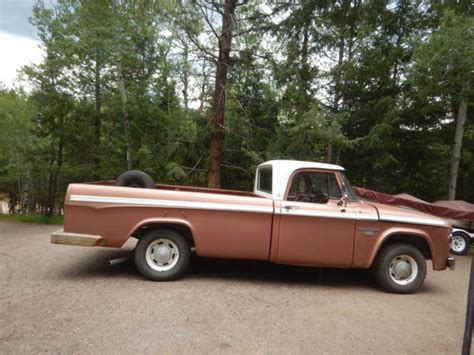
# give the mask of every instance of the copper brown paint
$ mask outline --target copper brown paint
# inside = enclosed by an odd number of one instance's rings
[[[159,281],[177,279],[189,265],[191,248],[200,257],[265,260],[281,264],[322,267],[371,269],[375,279],[386,291],[398,293],[414,293],[422,283],[426,274],[426,259],[431,259],[433,269],[438,270],[455,267],[455,260],[448,255],[451,224],[440,218],[409,209],[358,200],[353,194],[342,167],[330,164],[282,160],[273,160],[261,164],[257,169],[253,192],[158,184],[152,189],[114,186],[112,181],[69,185],[65,198],[64,230],[53,233],[51,243],[91,246],[121,247],[130,237],[140,239],[134,251],[135,265],[146,278]]]
[[[110,203],[70,202],[71,195],[83,195],[195,202],[271,207],[278,212],[287,201],[274,201],[245,192],[225,190],[225,195],[218,190],[167,185],[157,185],[157,190],[116,187],[106,182],[93,184],[70,184],[65,199],[65,216],[64,231],[69,232],[98,235],[105,239],[105,247],[120,247],[141,227],[152,224],[182,225],[192,233],[197,255],[209,257],[266,260],[284,264],[349,268],[369,268],[377,252],[387,238],[393,235],[411,235],[423,238],[429,246],[434,269],[445,269],[449,249],[447,237],[451,226],[440,227],[340,218],[285,215],[272,213],[230,211],[144,206]],[[350,201],[345,208],[345,213],[375,216],[378,209],[372,204]],[[341,207],[336,200],[331,200],[326,204],[307,203],[291,201],[292,205],[303,205],[306,210],[340,212]],[[380,204],[379,208],[402,217],[420,215],[416,212]],[[360,232],[359,227],[371,227],[378,231],[377,236],[367,237]],[[341,184],[341,176],[336,180]]]

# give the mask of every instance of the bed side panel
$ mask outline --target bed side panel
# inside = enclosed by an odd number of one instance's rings
[[[120,247],[130,236],[135,226],[146,220],[175,221],[179,219],[191,227],[196,248],[196,253],[203,256],[229,258],[268,259],[270,244],[273,208],[273,200],[254,197],[173,191],[79,184],[71,184],[67,191],[65,205],[65,231],[79,233],[100,235],[106,239],[105,246]]]

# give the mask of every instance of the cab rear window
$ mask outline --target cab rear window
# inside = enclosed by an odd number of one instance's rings
[[[268,167],[263,167],[259,169],[257,188],[260,191],[272,194],[272,167],[270,166]]]

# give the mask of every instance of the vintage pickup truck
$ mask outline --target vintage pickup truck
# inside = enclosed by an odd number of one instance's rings
[[[146,174],[134,171],[123,174],[115,183],[128,186],[113,186],[112,182],[69,184],[65,199],[64,230],[53,233],[51,243],[90,246],[121,247],[131,236],[138,239],[134,254],[135,265],[145,277],[154,280],[172,280],[182,275],[189,265],[192,249],[199,256],[222,258],[266,260],[282,264],[319,267],[370,269],[377,283],[387,291],[397,293],[414,293],[423,282],[427,268],[426,260],[432,260],[433,270],[454,269],[455,260],[448,256],[451,225],[443,219],[412,210],[361,201],[355,195],[341,166],[319,163],[284,160],[274,160],[258,165],[253,193],[249,192],[154,184]]]

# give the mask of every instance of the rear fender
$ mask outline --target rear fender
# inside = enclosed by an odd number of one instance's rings
[[[196,242],[194,238],[194,229],[192,225],[187,220],[176,218],[166,218],[151,218],[145,219],[136,224],[133,228],[129,231],[128,236],[137,236],[138,232],[143,228],[149,226],[155,226],[159,225],[171,227],[174,226],[178,226],[186,228],[189,231],[192,244],[197,247]]]

